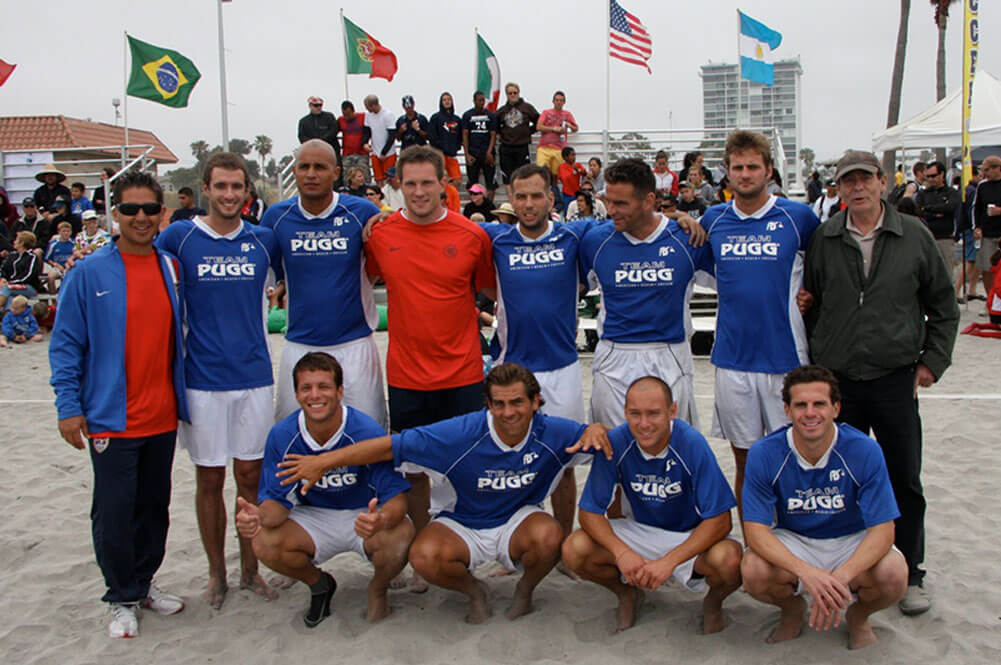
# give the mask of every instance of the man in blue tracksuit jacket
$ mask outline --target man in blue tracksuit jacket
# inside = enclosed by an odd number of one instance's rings
[[[177,259],[152,247],[162,210],[162,191],[151,175],[131,171],[114,183],[115,214],[122,234],[68,271],[63,282],[49,353],[61,437],[81,451],[88,443],[94,470],[94,489],[91,516],[95,552],[108,589],[101,599],[110,604],[111,621],[107,632],[113,638],[137,636],[139,605],[161,614],[173,614],[184,608],[183,600],[160,590],[151,582],[165,554],[172,467],[178,419],[188,419],[184,388],[181,287]]]

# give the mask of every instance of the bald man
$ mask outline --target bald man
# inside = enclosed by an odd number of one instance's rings
[[[300,146],[295,156],[294,173],[299,195],[268,208],[260,224],[274,230],[278,238],[282,256],[276,296],[288,290],[288,327],[277,380],[276,420],[284,419],[297,408],[291,370],[300,358],[310,352],[325,352],[335,357],[344,369],[344,402],[386,426],[387,418],[379,356],[372,333],[378,321],[370,280],[364,274],[362,230],[367,221],[379,213],[375,205],[363,198],[333,192],[333,184],[339,174],[335,153],[329,144],[319,139],[310,139]]]

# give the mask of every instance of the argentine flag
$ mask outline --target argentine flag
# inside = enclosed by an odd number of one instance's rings
[[[780,45],[782,37],[780,33],[749,17],[738,10],[740,31],[739,40],[741,75],[745,79],[770,86],[774,84],[774,71],[772,51]]]

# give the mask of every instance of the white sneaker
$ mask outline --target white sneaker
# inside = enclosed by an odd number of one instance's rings
[[[899,601],[898,606],[902,613],[907,616],[916,616],[928,611],[932,604],[930,595],[919,585],[909,585],[907,589],[905,596]]]
[[[118,639],[123,638],[131,638],[139,636],[138,617],[138,608],[134,605],[130,605],[115,603],[111,603],[109,609],[112,616],[108,629],[108,633],[109,637]]]
[[[154,584],[151,583],[149,589],[147,598],[140,603],[143,607],[151,610],[160,615],[173,615],[183,610],[185,606],[183,599],[176,595],[168,593],[160,589]]]

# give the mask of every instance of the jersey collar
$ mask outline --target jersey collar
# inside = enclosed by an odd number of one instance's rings
[[[524,447],[531,436],[535,423],[535,417],[533,416],[532,422],[523,440],[513,447],[504,443],[495,429],[492,415],[488,410],[486,415],[489,433],[492,440],[499,449],[503,452],[520,452]]]
[[[299,432],[305,442],[312,451],[328,451],[336,447],[343,435],[346,425],[348,415],[346,405],[342,404],[342,422],[339,428],[328,441],[321,445],[310,435],[306,426],[304,415],[300,409],[298,416],[298,424]]]
[[[233,240],[243,232],[244,228],[242,219],[239,226],[232,231],[226,234],[220,234],[211,228],[207,223],[203,221],[201,217],[196,217],[192,219],[194,225],[214,240],[223,239]]]
[[[639,239],[625,231],[621,232],[625,239],[633,245],[645,244],[650,244],[658,240],[666,228],[668,223],[668,218],[658,213],[660,218],[660,222],[655,230],[644,239]]]
[[[310,213],[304,209],[301,203],[301,199],[297,198],[297,206],[302,216],[307,220],[318,219],[324,219],[330,216],[339,203],[339,193],[334,192],[331,204],[323,211],[317,215]]]
[[[445,207],[441,216],[431,224],[437,223],[443,220],[447,217],[449,211],[447,207]],[[405,207],[400,209],[400,212],[403,217],[409,221],[416,224],[414,221],[409,218]]]
[[[736,206],[735,202],[732,202],[732,208],[737,217],[742,220],[753,218],[758,219],[765,215],[775,205],[777,198],[773,193],[761,208],[751,214],[747,214],[743,212]]]
[[[671,440],[673,437],[676,430],[675,427],[675,421],[672,419],[671,426],[671,433],[669,437],[668,445],[659,453],[655,455],[651,455],[646,452],[639,445],[637,441],[636,447],[640,455],[645,461],[649,461],[659,459],[666,459],[671,449]]]
[[[528,243],[541,242],[553,233],[554,227],[552,220],[548,220],[548,225],[544,233],[537,238],[530,238],[526,236],[521,232],[519,224],[515,224],[515,230],[521,237],[523,241]]]
[[[837,443],[839,436],[839,428],[835,424],[835,432],[831,444],[816,464],[810,464],[800,453],[796,447],[793,440],[793,429],[791,425],[786,432],[786,437],[788,445],[795,457],[800,468],[806,471],[826,468],[828,464],[831,452]]]

